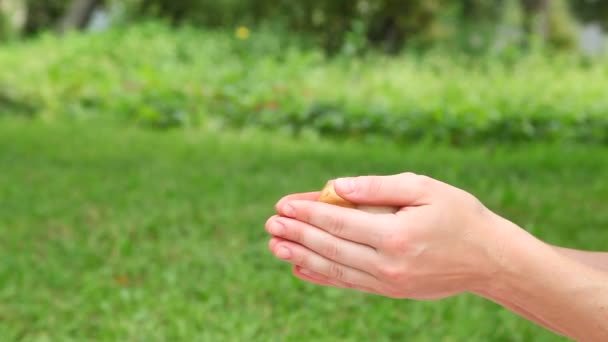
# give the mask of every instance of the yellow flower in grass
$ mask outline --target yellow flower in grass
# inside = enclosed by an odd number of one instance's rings
[[[244,40],[248,39],[250,35],[250,31],[247,27],[243,26],[241,26],[237,28],[236,33],[236,37],[242,40]]]

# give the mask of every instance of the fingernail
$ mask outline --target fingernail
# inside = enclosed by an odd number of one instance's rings
[[[285,247],[279,247],[276,252],[277,257],[281,258],[282,259],[288,259],[291,255],[291,253],[289,249]]]
[[[277,236],[282,235],[284,230],[284,226],[283,223],[277,220],[274,220],[269,223],[269,230],[271,234]]]
[[[294,217],[295,215],[295,210],[292,205],[288,204],[287,204],[283,206],[282,210],[283,214],[287,216]]]
[[[354,192],[355,188],[355,180],[352,178],[340,178],[335,181],[335,187],[339,189],[339,191],[346,194]]]

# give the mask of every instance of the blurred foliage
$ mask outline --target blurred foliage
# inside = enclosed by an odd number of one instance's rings
[[[63,15],[69,4],[70,0],[47,0],[43,1],[37,0],[25,0],[27,5],[27,17],[24,30],[26,34],[38,33],[39,31],[55,27],[59,19]]]
[[[577,2],[569,2],[565,0],[438,0],[420,1],[376,0],[339,1],[315,0],[296,2],[285,0],[185,0],[181,1],[163,0],[106,0],[106,4],[113,8],[120,8],[120,12],[130,21],[153,18],[164,18],[177,25],[182,24],[212,28],[241,26],[271,26],[275,30],[309,35],[317,44],[332,54],[341,53],[359,54],[372,48],[391,53],[399,51],[405,46],[413,48],[425,48],[438,45],[450,46],[475,53],[483,47],[489,48],[493,41],[503,39],[500,35],[504,26],[505,8],[510,8],[521,13],[521,19],[515,28],[524,32],[519,38],[520,48],[530,45],[526,43],[529,39],[540,35],[549,46],[561,49],[569,49],[575,46],[576,32],[576,20],[573,14],[585,19],[605,20],[608,13],[603,2],[590,0]],[[69,4],[70,0],[20,0],[28,3],[28,14],[25,31],[30,34],[55,27]]]
[[[590,22],[597,22],[603,25],[604,29],[608,29],[608,1],[602,0],[581,0],[577,1],[572,1],[571,4],[575,15],[582,20]]]
[[[165,0],[132,0],[126,5],[135,16],[141,13],[169,18],[174,23],[186,22],[209,27],[232,26],[243,23],[258,24],[265,22],[282,25],[288,30],[313,34],[321,46],[331,53],[346,49],[350,51],[361,51],[370,46],[374,46],[388,52],[397,52],[406,44],[411,47],[425,47],[438,44],[454,45],[454,41],[464,42],[461,38],[470,39],[471,33],[484,34],[491,39],[496,39],[496,28],[501,26],[502,13],[501,8],[511,0],[476,0],[456,1],[442,0],[418,1],[382,0],[337,1],[315,0],[305,2],[258,0],[239,1],[227,0],[214,2],[194,0],[176,2]],[[565,0],[549,0],[546,10],[542,5],[543,0],[519,0],[516,5],[523,8],[524,20],[522,27],[529,35],[538,34],[540,30],[546,30],[545,37],[550,46],[561,48],[573,48],[576,28]],[[547,26],[543,28],[533,24],[540,15],[547,16]],[[463,45],[457,47],[466,49],[470,42]],[[473,39],[480,40],[481,36]]]
[[[596,143],[608,143],[608,99],[605,95],[608,60],[585,60],[574,55],[554,54],[550,58],[540,52],[516,57],[503,52],[470,58],[442,52],[430,52],[425,55],[403,54],[397,58],[375,55],[352,58],[326,58],[321,49],[303,48],[291,35],[277,35],[274,31],[248,30],[245,36],[238,31],[203,31],[191,28],[172,29],[164,25],[149,23],[125,29],[115,29],[99,34],[72,34],[64,38],[45,35],[31,42],[15,44],[0,51],[0,89],[11,89],[10,98],[46,118],[103,116],[160,128],[195,125],[254,126],[360,139],[381,136],[397,140],[415,141],[423,139],[459,144],[493,141],[539,141],[572,140]]]
[[[0,116],[6,115],[19,116],[25,116],[30,117],[34,116],[36,112],[36,108],[34,106],[34,102],[16,95],[8,89],[4,89],[0,88]]]
[[[577,32],[576,22],[569,9],[566,0],[552,0],[550,3],[550,10],[548,13],[547,23],[548,35],[548,43],[552,46],[563,49],[571,49],[576,46]]]
[[[0,13],[0,41],[7,40],[9,37],[12,30],[11,29],[8,17],[1,12]]]
[[[174,23],[189,23],[209,27],[232,26],[243,24],[255,25],[270,24],[294,32],[313,34],[320,45],[330,52],[340,51],[347,42],[352,44],[353,35],[359,34],[367,41],[383,46],[387,50],[394,50],[401,46],[407,38],[430,35],[436,20],[437,14],[441,9],[442,0],[434,0],[422,2],[389,0],[367,1],[338,1],[316,0],[297,2],[285,0],[244,0],[203,1],[193,0],[176,2],[161,0],[132,0],[126,4],[130,13],[137,14],[143,13],[151,16],[168,18]]]

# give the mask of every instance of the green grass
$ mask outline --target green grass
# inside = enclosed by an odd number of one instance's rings
[[[608,99],[605,95],[607,86],[608,58],[588,61],[573,56],[533,54],[509,61],[487,58],[465,61],[452,55],[430,54],[420,58],[410,53],[392,58],[384,56],[326,59],[320,51],[298,42],[301,37],[254,29],[248,41],[236,39],[233,32],[189,29],[171,29],[157,22],[93,34],[76,34],[65,37],[43,36],[35,40],[3,46],[0,50],[0,115],[36,115],[47,118],[111,117],[119,121],[136,122],[155,127],[192,126],[218,124],[237,126],[253,125],[282,130],[310,130],[322,135],[358,138],[379,135],[410,142],[424,139],[461,144],[495,141],[575,141],[606,144],[608,140]]]
[[[334,143],[309,139],[291,141],[287,137],[256,132],[222,133],[185,129],[160,134],[110,125],[27,122],[7,118],[0,120],[0,340],[46,341],[97,340],[146,341],[176,340],[193,341],[377,340],[454,341],[556,341],[557,337],[487,301],[467,295],[436,302],[397,300],[305,284],[291,276],[288,265],[273,258],[267,250],[263,225],[277,199],[286,193],[318,189],[328,178],[342,175],[395,173],[406,170],[425,173],[464,188],[479,196],[489,207],[511,218],[548,242],[587,249],[606,249],[608,217],[607,149],[540,145],[521,148],[473,148],[460,150],[428,146]]]

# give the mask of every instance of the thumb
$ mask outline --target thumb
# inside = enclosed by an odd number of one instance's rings
[[[345,199],[357,204],[374,205],[402,206],[421,205],[425,204],[431,189],[437,181],[428,177],[407,172],[395,175],[383,176],[365,176],[342,178],[334,180],[334,188],[336,193]]]

